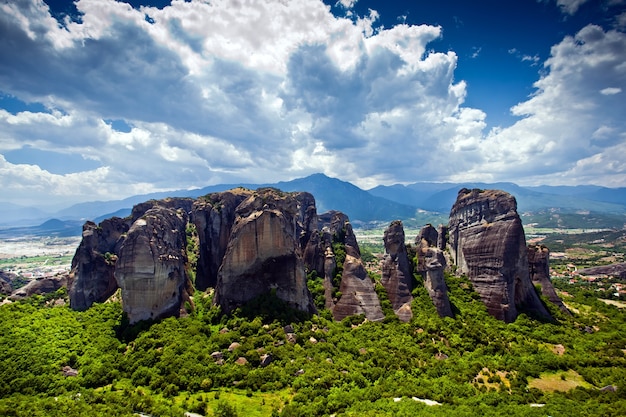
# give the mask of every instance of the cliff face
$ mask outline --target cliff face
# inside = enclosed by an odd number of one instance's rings
[[[115,264],[119,250],[124,239],[124,234],[130,229],[127,221],[120,218],[114,217],[103,221],[98,226],[92,222],[87,222],[83,227],[82,240],[72,261],[69,283],[69,290],[70,306],[76,310],[84,310],[90,307],[95,302],[103,302],[111,296],[118,287],[114,276]]]
[[[547,247],[538,245],[528,245],[528,255],[530,275],[533,283],[540,285],[542,294],[552,303],[567,314],[571,314],[557,294],[555,289],[550,279],[549,260],[550,251]]]
[[[345,249],[345,256],[339,289],[341,295],[332,308],[333,316],[336,320],[341,320],[346,317],[363,313],[369,321],[378,321],[384,318],[381,306],[372,281],[369,277],[361,258],[358,244],[351,225],[346,215],[340,212],[330,212],[319,217],[323,234],[331,237],[332,242],[337,243]],[[329,255],[326,249],[326,261]],[[336,262],[337,253],[334,253]]]
[[[196,227],[200,243],[195,284],[196,288],[203,291],[210,287],[216,286],[219,268],[225,255],[231,233],[235,220],[237,207],[254,192],[242,188],[219,193],[211,194],[194,202],[191,215],[191,219]]]
[[[385,248],[385,254],[382,261],[382,270],[381,283],[385,288],[393,309],[401,321],[406,322],[410,321],[413,316],[410,305],[413,299],[411,292],[413,280],[412,269],[410,264],[405,241],[405,236],[402,221],[393,221],[385,231],[383,237]]]
[[[214,302],[227,312],[240,305],[271,290],[275,290],[278,297],[297,309],[311,313],[316,311],[306,284],[306,273],[300,249],[299,238],[301,228],[300,205],[294,195],[265,189],[251,195],[239,205],[236,211],[236,217],[224,258],[218,273]]]
[[[186,238],[187,213],[182,209],[176,210],[155,205],[133,223],[120,249],[114,273],[118,285],[121,289],[123,309],[127,314],[131,323],[177,314],[187,297],[188,280],[185,271],[186,256],[185,252]]]
[[[428,225],[421,229],[420,233],[416,238],[415,244],[417,249],[418,259],[417,271],[423,276],[425,286],[432,301],[435,306],[440,317],[453,317],[453,314],[447,291],[444,275],[444,270],[446,266],[446,262],[443,251],[439,247],[446,238],[441,236],[443,229],[437,230],[432,225]]]
[[[491,315],[507,322],[513,322],[521,310],[550,319],[550,315],[539,299],[529,275],[528,256],[521,220],[517,212],[515,198],[509,194],[498,190],[461,189],[450,213],[449,234],[451,255],[460,272],[467,274]]]

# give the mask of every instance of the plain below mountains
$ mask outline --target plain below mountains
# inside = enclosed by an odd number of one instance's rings
[[[9,203],[0,203],[0,235],[33,234],[80,235],[80,224],[87,220],[98,221],[113,216],[126,217],[134,205],[150,199],[160,199],[168,197],[195,197],[239,187],[254,189],[261,187],[272,187],[285,191],[306,191],[314,195],[320,213],[331,209],[341,211],[349,216],[355,226],[401,219],[408,225],[420,226],[429,223],[446,223],[449,211],[461,188],[500,189],[515,196],[525,224],[535,223],[543,227],[584,228],[622,228],[626,222],[626,188],[610,188],[598,186],[548,186],[524,187],[511,183],[445,183],[421,182],[405,185],[379,186],[368,190],[364,190],[350,183],[321,174],[314,174],[303,178],[270,184],[221,184],[193,190],[183,190],[139,195],[120,200],[87,202],[73,205],[54,213],[46,213],[34,207],[18,207]]]

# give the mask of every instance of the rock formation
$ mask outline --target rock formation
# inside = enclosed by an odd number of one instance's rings
[[[210,287],[215,287],[219,268],[225,255],[232,228],[235,221],[235,212],[240,203],[250,196],[254,191],[238,188],[229,191],[211,194],[200,198],[194,203],[191,218],[196,227],[200,244],[195,283],[196,288],[203,291]]]
[[[316,310],[306,283],[306,273],[300,247],[298,222],[300,213],[298,200],[290,193],[284,193],[271,189],[262,189],[251,195],[237,207],[235,221],[221,266],[218,273],[214,302],[227,312],[259,296],[275,290],[276,296],[295,308],[312,314]]]
[[[453,317],[453,314],[447,291],[444,275],[444,270],[446,266],[446,262],[443,251],[439,247],[442,243],[441,233],[431,225],[427,225],[421,229],[420,233],[416,238],[415,244],[417,249],[418,261],[417,270],[423,277],[425,287],[440,317]]]
[[[550,252],[548,248],[542,245],[528,245],[528,256],[530,276],[533,284],[540,285],[542,294],[552,303],[564,312],[570,314],[569,310],[565,306],[560,298],[557,294],[555,289],[550,279],[549,262],[549,256]]]
[[[622,279],[626,279],[626,263],[614,263],[616,264],[603,265],[581,269],[577,270],[580,275],[605,275],[615,277]]]
[[[12,300],[18,300],[23,299],[35,294],[39,294],[40,295],[54,292],[63,287],[66,287],[68,283],[68,277],[65,273],[50,277],[40,277],[33,280],[24,286],[12,292],[9,298]]]
[[[458,268],[457,272],[467,274],[491,315],[507,322],[513,322],[521,310],[540,317],[550,318],[550,314],[540,301],[530,278],[528,264],[528,256],[524,233],[515,198],[506,192],[495,190],[464,189],[459,190],[456,202],[451,209],[449,227],[449,241],[452,259]]]
[[[118,287],[114,276],[115,264],[120,246],[124,239],[124,234],[128,231],[129,225],[124,219],[114,217],[103,221],[98,225],[89,221],[83,225],[82,240],[73,259],[70,274],[69,292],[70,306],[76,310],[84,310],[90,307],[95,302],[103,302],[111,296]]]
[[[0,294],[5,295],[10,295],[12,292],[12,288],[11,283],[14,278],[16,278],[15,274],[10,273],[0,270]]]
[[[406,322],[410,321],[412,317],[411,303],[413,299],[411,292],[413,281],[412,269],[409,259],[405,242],[405,235],[402,222],[398,220],[391,223],[384,233],[385,254],[382,261],[382,273],[381,282],[385,289],[394,311],[401,321]]]
[[[352,315],[364,314],[369,321],[378,321],[384,318],[378,297],[375,291],[373,282],[369,277],[362,261],[357,241],[347,216],[340,212],[334,211],[319,216],[320,225],[324,235],[332,236],[332,241],[345,249],[345,257],[343,261],[339,291],[341,295],[332,309],[333,316],[337,321]],[[326,260],[329,255],[326,249]],[[333,254],[337,257],[337,253]]]
[[[133,223],[119,251],[114,273],[117,283],[121,289],[123,309],[127,313],[130,323],[172,315],[178,315],[180,308],[188,298],[188,280],[185,270],[186,256],[185,252],[186,238],[187,213],[183,210],[154,205]]]

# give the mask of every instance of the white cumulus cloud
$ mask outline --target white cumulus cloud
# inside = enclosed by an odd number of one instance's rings
[[[590,166],[617,182],[624,135],[624,104],[620,94],[626,87],[624,33],[589,26],[554,46],[532,97],[511,109],[521,120],[512,126],[486,132],[485,112],[464,106],[468,85],[454,77],[459,58],[453,50],[434,51],[429,44],[443,35],[441,26],[399,24],[390,28],[375,27],[379,14],[373,10],[365,16],[337,17],[319,0],[245,2],[176,0],[162,9],[141,6],[140,10],[112,0],[78,0],[75,5],[82,14],[80,21],[59,25],[41,0],[21,0],[0,5],[0,38],[7,41],[0,42],[0,92],[27,102],[43,103],[50,111],[11,113],[0,109],[0,182],[5,200],[45,195],[48,200],[122,198],[134,193],[204,186],[221,182],[271,182],[321,172],[366,186],[382,182],[411,182],[421,180],[511,179],[530,178],[538,181],[565,171],[580,180],[582,169]],[[73,154],[94,162],[98,168],[88,169],[68,166],[65,173],[52,173],[30,162],[10,159],[19,150],[37,149],[54,154]],[[116,131],[113,121],[119,121],[130,128]],[[354,1],[341,2],[348,9]]]

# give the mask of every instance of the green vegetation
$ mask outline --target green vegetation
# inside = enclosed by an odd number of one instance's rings
[[[194,296],[195,309],[187,317],[129,326],[117,301],[97,305],[82,313],[48,302],[56,297],[67,297],[63,291],[45,297],[35,296],[0,308],[0,416],[130,416],[137,412],[158,416],[182,416],[186,410],[208,416],[313,416],[334,414],[338,416],[465,416],[626,415],[626,311],[602,302],[589,290],[573,291],[565,301],[577,313],[570,318],[552,307],[557,323],[541,323],[523,315],[510,325],[489,317],[467,279],[446,276],[456,318],[439,318],[423,285],[414,289],[413,320],[405,324],[392,317],[383,287],[375,286],[385,307],[386,319],[382,322],[369,322],[360,317],[334,323],[324,311],[316,317],[297,316],[271,294],[227,317],[212,305],[212,295],[198,292]],[[295,339],[288,340],[285,325],[292,326]],[[413,398],[437,401],[442,405],[430,406]],[[77,376],[64,376],[64,368],[77,370]],[[260,365],[265,354],[271,357],[270,364]],[[612,385],[618,390],[599,390]]]
[[[189,222],[186,227],[186,250],[187,262],[185,268],[187,275],[193,283],[195,283],[197,264],[199,258],[200,246],[199,238],[196,227],[193,223]]]

